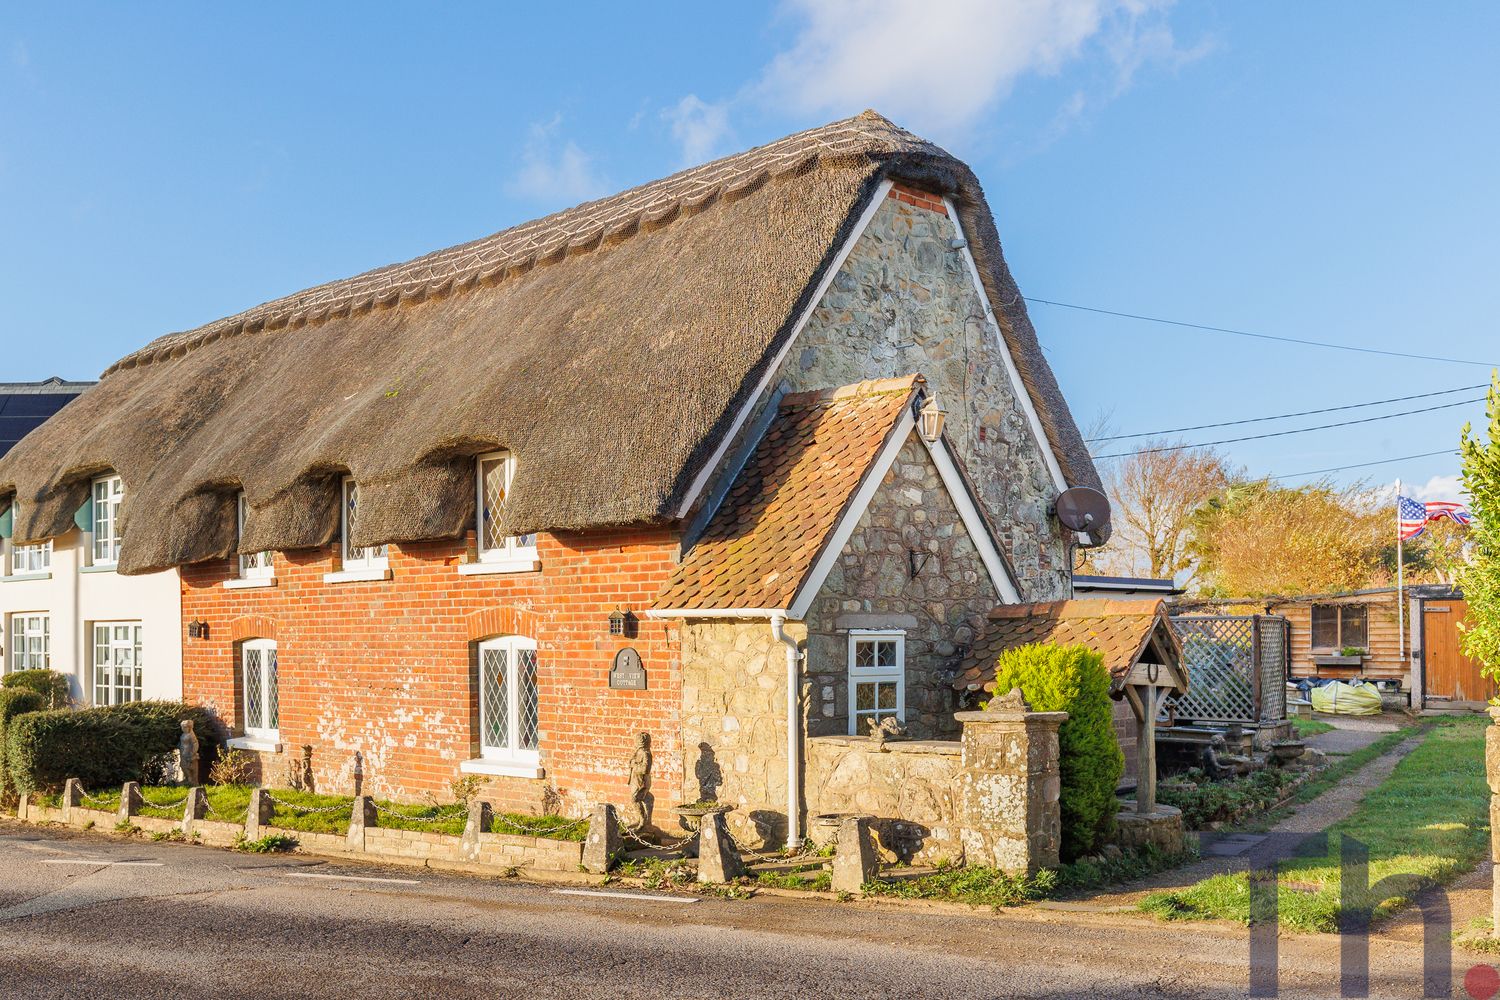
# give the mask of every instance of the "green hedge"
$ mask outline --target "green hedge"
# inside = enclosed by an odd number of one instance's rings
[[[0,797],[7,797],[16,790],[8,782],[4,749],[7,744],[7,731],[13,719],[25,713],[38,712],[48,707],[43,696],[32,690],[19,687],[0,687]]]
[[[86,790],[99,791],[115,787],[126,781],[160,780],[161,758],[175,751],[180,733],[180,720],[192,718],[200,743],[200,760],[205,766],[212,760],[224,735],[218,719],[209,709],[173,702],[145,701],[76,711],[52,710],[19,715],[8,728],[4,748],[8,775],[19,793],[60,788],[69,777],[79,778]]]
[[[68,706],[70,688],[68,678],[62,674],[55,671],[44,669],[26,669],[13,672],[0,679],[0,688],[11,689],[23,689],[37,692],[44,700],[44,708],[59,709]]]
[[[1062,859],[1065,863],[1093,853],[1114,834],[1117,807],[1116,790],[1124,769],[1124,760],[1114,731],[1109,693],[1110,678],[1100,655],[1084,646],[1031,645],[1002,652],[998,662],[995,692],[1003,694],[1018,686],[1034,711],[1065,711],[1070,714],[1059,731],[1061,785]]]

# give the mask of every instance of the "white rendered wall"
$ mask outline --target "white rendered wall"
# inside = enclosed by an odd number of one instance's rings
[[[50,668],[71,677],[72,695],[81,705],[93,702],[91,629],[94,622],[139,621],[142,626],[142,698],[180,700],[182,696],[182,652],[181,589],[178,573],[174,570],[139,576],[122,576],[112,570],[85,566],[88,535],[76,529],[54,540],[50,575],[42,579],[19,578],[11,574],[11,543],[4,543],[4,575],[0,577],[0,624],[5,630],[0,660],[6,673],[12,670],[11,614],[18,613],[43,613],[50,616]]]

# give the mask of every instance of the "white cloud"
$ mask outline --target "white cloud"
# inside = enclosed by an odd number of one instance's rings
[[[720,151],[723,143],[732,133],[728,121],[729,102],[707,103],[694,94],[689,94],[672,107],[662,110],[662,117],[669,122],[672,134],[681,146],[683,166],[689,166],[707,161]]]
[[[559,135],[562,122],[560,114],[547,123],[532,125],[522,155],[520,171],[505,187],[513,195],[554,206],[578,203],[610,193],[611,185],[595,168],[591,157],[572,140],[564,140]]]
[[[807,114],[848,115],[870,107],[936,135],[953,134],[1007,96],[1021,76],[1051,75],[1095,45],[1114,70],[1108,99],[1126,90],[1143,64],[1164,61],[1180,64],[1205,50],[1179,50],[1165,17],[1170,0],[790,0],[787,8],[807,22],[792,47],[770,62],[758,87],[760,98]],[[1061,113],[1063,120],[1078,117],[1086,99],[1075,93]]]
[[[1467,498],[1463,491],[1461,478],[1458,474],[1433,476],[1421,487],[1402,488],[1411,496],[1424,501],[1444,501],[1467,502]]]

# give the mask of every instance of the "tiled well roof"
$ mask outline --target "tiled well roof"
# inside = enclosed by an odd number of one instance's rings
[[[1031,604],[1003,605],[990,611],[984,632],[978,639],[953,685],[960,690],[973,690],[993,683],[998,657],[1006,650],[1035,643],[1062,645],[1083,644],[1101,654],[1114,679],[1123,678],[1145,650],[1155,632],[1177,652],[1178,646],[1168,618],[1165,601],[1153,599],[1125,601],[1081,599]]]
[[[922,383],[920,375],[862,383],[831,391],[788,395],[706,530],[657,597],[657,609],[787,609],[902,412]]]

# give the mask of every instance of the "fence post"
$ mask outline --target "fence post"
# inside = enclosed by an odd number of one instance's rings
[[[860,893],[864,885],[878,875],[878,856],[870,826],[870,816],[846,816],[841,820],[837,837],[837,845],[832,864],[831,889],[836,892]]]
[[[245,822],[245,839],[251,841],[258,840],[263,836],[261,827],[269,825],[274,807],[266,788],[257,787],[251,790]]]
[[[82,789],[80,781],[75,778],[68,778],[65,783],[61,801],[61,807],[64,823],[71,823],[73,810],[82,806]]]
[[[188,787],[181,827],[184,836],[190,836],[196,822],[205,818],[207,811],[206,791],[200,786],[195,786]]]
[[[361,852],[365,851],[365,828],[377,826],[378,819],[372,797],[365,795],[359,795],[354,797],[347,837],[348,850]]]
[[[699,848],[697,881],[701,883],[728,883],[743,873],[742,860],[728,832],[724,814],[716,811],[702,815],[699,826]]]
[[[489,802],[471,798],[468,804],[468,813],[460,845],[461,853],[464,858],[471,861],[477,858],[481,849],[481,834],[490,831],[493,819],[492,807]]]
[[[142,799],[139,782],[129,781],[122,784],[121,797],[118,812],[118,820],[122,823],[128,823],[139,811],[142,805]]]
[[[623,852],[623,843],[616,809],[612,804],[604,803],[595,806],[591,816],[583,853],[583,866],[586,871],[595,874],[605,874]]]

